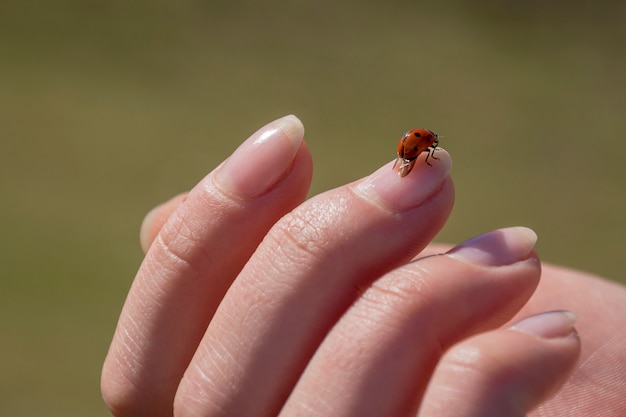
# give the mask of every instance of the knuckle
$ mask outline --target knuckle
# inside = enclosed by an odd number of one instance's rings
[[[175,213],[176,218],[165,226],[157,237],[154,243],[163,254],[156,259],[169,260],[166,262],[160,262],[162,266],[171,265],[183,266],[194,270],[198,273],[205,269],[206,265],[210,265],[212,261],[212,257],[203,243],[202,225],[197,225],[191,218]]]
[[[396,306],[403,306],[408,309],[413,310],[417,308],[422,312],[435,306],[436,304],[432,289],[428,278],[433,274],[430,270],[417,263],[412,263],[407,266],[398,269],[390,273],[383,279],[374,282],[369,291],[364,294],[374,302],[378,302],[391,303]]]
[[[335,247],[347,238],[345,227],[339,221],[345,212],[340,201],[334,203],[332,207],[314,205],[308,210],[294,211],[286,215],[277,225],[274,231],[270,235],[273,242],[283,255],[294,258],[293,260],[299,262],[307,260],[336,256],[331,247]]]

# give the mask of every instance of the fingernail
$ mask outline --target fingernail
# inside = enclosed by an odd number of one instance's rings
[[[542,313],[526,318],[511,326],[510,329],[548,339],[552,339],[572,336],[577,334],[574,325],[577,318],[573,312],[561,310]]]
[[[216,170],[214,180],[218,185],[232,193],[243,198],[255,197],[263,193],[273,186],[284,174],[290,165],[303,139],[304,128],[297,116],[289,115],[265,125],[239,146],[237,150]]]
[[[445,150],[438,148],[437,155],[438,159],[433,161],[432,166],[427,165],[420,157],[411,173],[401,178],[396,171],[392,170],[393,163],[387,164],[361,181],[353,185],[353,190],[366,199],[386,209],[393,211],[403,211],[419,205],[435,193],[449,173],[452,165],[451,157]]]
[[[161,205],[159,205],[148,212],[145,216],[141,224],[140,229],[140,243],[143,253],[147,253],[151,243],[150,236],[151,227],[155,217]]]
[[[537,235],[531,229],[524,227],[512,227],[497,230],[478,236],[460,244],[450,250],[447,255],[473,264],[488,266],[499,266],[508,265],[528,258],[532,252],[537,240]]]

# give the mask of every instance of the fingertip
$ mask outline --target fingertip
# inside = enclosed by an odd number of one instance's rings
[[[280,122],[280,127],[287,138],[293,147],[294,151],[298,149],[303,140],[304,136],[305,129],[303,124],[299,118],[292,114],[290,114],[278,119]]]
[[[353,190],[358,194],[380,206],[392,211],[405,211],[420,205],[433,196],[442,185],[448,177],[452,166],[452,160],[450,156],[445,150],[441,149],[437,154],[437,160],[433,161],[432,165],[427,165],[420,156],[411,172],[403,177],[393,170],[394,163],[387,164],[353,186]]]
[[[151,245],[152,241],[154,240],[154,236],[152,236],[152,227],[154,219],[158,212],[161,206],[157,206],[150,210],[144,217],[141,224],[140,229],[139,235],[140,245],[144,255],[148,250]]]
[[[468,240],[456,246],[447,252],[448,256],[474,264],[486,266],[500,266],[509,265],[519,261],[527,259],[531,257],[537,240],[537,234],[532,230],[525,227],[509,227],[488,232]]]
[[[267,124],[258,130],[242,143],[224,163],[214,171],[213,179],[215,184],[228,193],[242,199],[248,199],[257,197],[269,191],[278,182],[283,178],[291,165],[303,141],[304,127],[299,119],[293,115],[288,115],[273,121]]]
[[[445,354],[434,374],[423,404],[421,417],[448,415],[459,417],[480,415],[485,416],[524,416],[557,392],[568,379],[575,368],[582,347],[576,333],[566,329],[573,329],[572,316],[561,312],[547,313],[549,323],[540,324],[530,318],[528,324],[519,324],[526,329],[501,329],[481,334],[460,343]],[[439,414],[443,407],[448,413]]]
[[[527,333],[538,337],[550,339],[562,337],[577,337],[577,332],[574,326],[577,318],[573,312],[564,310],[556,310],[531,316],[519,321],[509,328],[511,330]]]

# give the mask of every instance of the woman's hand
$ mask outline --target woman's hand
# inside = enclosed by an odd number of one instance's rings
[[[310,181],[312,165],[299,120],[289,115],[262,128],[188,194],[177,197],[149,213],[142,227],[141,242],[147,253],[126,300],[102,374],[102,393],[113,413],[119,416],[349,416],[416,415],[421,404],[420,416],[458,416],[523,415],[563,383],[575,364],[580,348],[571,313],[555,312],[531,317],[510,328],[498,328],[511,319],[529,299],[539,281],[540,264],[534,252],[535,233],[522,227],[498,230],[469,241],[445,253],[415,259],[444,224],[453,206],[454,190],[448,174],[452,161],[445,151],[436,152],[439,159],[430,168],[420,159],[411,174],[401,179],[388,164],[366,178],[304,201]],[[556,308],[545,302],[537,312]]]

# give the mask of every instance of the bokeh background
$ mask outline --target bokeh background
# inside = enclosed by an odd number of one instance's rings
[[[527,224],[541,236],[538,247],[542,258],[623,281],[626,222],[626,3],[614,1],[308,1],[277,2],[173,0],[45,1],[4,0],[0,5],[0,220],[2,235],[0,246],[0,416],[108,416],[99,394],[99,372],[123,299],[142,257],[137,238],[140,221],[150,207],[191,186],[227,156],[248,135],[268,121],[291,112],[303,119],[316,166],[311,195],[364,176],[395,157],[396,143],[404,131],[421,125],[442,134],[441,144],[453,155],[457,200],[451,219],[437,240],[456,242],[492,228]]]

